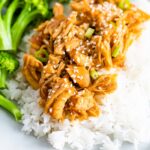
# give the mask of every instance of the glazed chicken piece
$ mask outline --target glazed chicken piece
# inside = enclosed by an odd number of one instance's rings
[[[52,54],[49,55],[49,59],[48,63],[44,66],[41,79],[40,83],[42,83],[47,79],[54,74],[57,74],[55,75],[60,76],[61,71],[64,69],[65,65],[63,61],[62,60],[61,56],[57,56]]]
[[[117,75],[115,74],[108,74],[104,75],[100,75],[98,79],[96,80],[95,81],[88,89],[96,94],[103,95],[107,95],[105,94],[112,93],[117,87],[117,80],[116,82]]]
[[[71,37],[73,36],[69,37],[68,37],[65,42],[65,47],[67,52],[70,52],[75,49],[80,45],[80,39],[75,37]],[[72,56],[72,55],[71,54],[71,56]]]
[[[56,84],[51,88],[53,89],[49,89],[48,94],[47,101],[46,99],[45,107],[44,109],[45,113],[49,113],[54,117],[52,118],[58,119],[58,120],[63,118],[63,113],[65,105],[65,104],[69,98],[75,94],[76,92],[76,91],[71,82],[66,78],[59,78],[59,79]]]
[[[75,24],[76,20],[77,13],[75,12],[76,13],[71,13],[71,14],[67,20],[67,18],[62,21],[59,27],[54,31],[53,35],[52,36],[54,40],[55,38],[54,49],[54,54],[59,55],[64,55],[65,53],[65,48],[68,49],[72,49],[79,45],[78,38],[75,38],[73,33],[72,31],[74,27],[74,22]]]
[[[73,58],[74,62],[79,66],[86,66],[84,67],[88,66],[89,67],[93,65],[92,59],[90,59],[90,57],[84,54],[82,54],[82,53],[75,50],[73,50],[69,53],[71,58]]]
[[[56,18],[62,16],[64,16],[64,7],[59,3],[55,3],[54,7],[53,5],[53,11],[55,19]]]
[[[72,97],[70,101],[71,109],[72,111],[77,113],[78,114],[80,115],[78,116],[81,120],[83,119],[87,119],[89,115],[90,116],[98,116],[100,112],[98,105],[97,105],[95,100],[94,97],[94,93],[88,90],[89,89],[85,89],[79,92],[78,93],[78,94]],[[76,114],[75,115],[76,117]]]
[[[34,89],[38,89],[39,87],[39,82],[41,75],[42,70],[43,68],[43,64],[41,62],[31,55],[27,54],[25,54],[24,57],[24,64],[23,69],[22,71],[26,79],[32,87]]]
[[[53,105],[52,110],[52,114],[51,112],[52,117],[58,120],[63,119],[63,116],[66,114],[63,114],[64,112],[65,105],[66,103],[71,97],[72,96],[76,93],[76,91],[74,87],[72,87],[66,90],[61,94],[58,96]]]
[[[60,79],[59,75],[60,76],[62,71],[65,67],[65,65],[64,60],[63,62],[61,56],[57,56],[52,54],[49,55],[49,60],[47,64],[47,65],[44,66],[41,77],[40,82],[40,93],[41,97],[45,99],[47,97],[48,89],[52,87],[54,85],[52,84],[58,83],[56,82]]]
[[[54,87],[60,79],[61,78],[56,75],[52,75],[52,76],[44,80],[45,79],[41,78],[40,83],[40,93],[41,99],[43,102],[41,103],[45,103],[46,100],[48,96],[49,90],[50,88],[51,90],[53,86]],[[45,104],[44,105],[45,107]]]
[[[86,68],[81,66],[69,65],[66,70],[67,70],[68,73],[74,82],[75,83],[79,84],[80,87],[84,88],[89,86],[91,81],[90,78],[89,72]]]

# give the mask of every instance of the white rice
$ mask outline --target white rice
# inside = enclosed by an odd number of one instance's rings
[[[150,142],[150,129],[149,131],[150,123],[150,45],[149,41],[150,37],[150,22],[145,24],[145,29],[140,39],[131,46],[128,52],[127,57],[127,61],[126,63],[127,67],[126,71],[120,71],[118,77],[118,89],[112,94],[107,96],[104,100],[104,104],[102,107],[102,115],[98,118],[91,118],[87,121],[70,123],[67,119],[64,123],[60,123],[56,122],[46,115],[42,113],[42,109],[38,105],[38,100],[39,96],[38,91],[34,91],[25,81],[20,71],[18,73],[14,80],[10,80],[8,84],[9,90],[5,90],[4,93],[8,95],[8,98],[15,99],[20,105],[22,109],[23,114],[23,121],[22,119],[23,126],[22,130],[28,134],[32,133],[38,137],[42,137],[46,136],[50,144],[55,148],[61,150],[67,145],[72,149],[81,150],[85,149],[88,150],[93,149],[96,145],[98,149],[107,150],[119,150],[123,142],[129,142],[135,144],[136,149],[137,144],[143,142]],[[146,0],[142,2],[140,0],[139,4],[146,9],[150,5]],[[20,58],[22,55],[20,53]]]

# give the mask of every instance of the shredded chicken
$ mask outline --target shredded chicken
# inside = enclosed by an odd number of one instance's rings
[[[89,72],[86,68],[82,66],[83,67],[79,66],[69,65],[66,70],[67,70],[68,73],[71,78],[72,78],[73,82],[79,84],[80,87],[83,88],[87,87],[89,86],[91,81],[90,82],[90,77]]]
[[[71,3],[72,12],[66,17],[64,14],[64,9],[62,5],[58,3],[55,4],[53,8],[54,17],[51,19],[46,21],[39,26],[30,40],[30,54],[25,54],[24,59],[23,74],[31,86],[35,89],[39,89],[40,93],[40,99],[39,104],[44,108],[43,112],[48,114],[53,118],[57,120],[62,120],[66,118],[73,120],[77,119],[81,120],[88,119],[88,117],[95,117],[101,115],[100,105],[102,104],[101,101],[106,95],[111,93],[117,88],[117,84],[116,80],[117,76],[116,74],[107,74],[100,70],[108,70],[112,68],[123,68],[125,64],[126,53],[128,48],[136,38],[138,38],[142,30],[140,25],[145,21],[150,19],[150,15],[140,10],[133,4],[128,4],[126,8],[121,8],[124,6],[120,6],[120,0],[72,0]]]
[[[31,55],[25,54],[24,57],[24,64],[23,69],[22,71],[24,75],[29,83],[33,88],[34,89],[38,89],[39,87],[39,82],[41,75],[40,75],[43,69],[43,64],[41,62]]]
[[[117,87],[116,80],[116,74],[111,74],[107,75],[107,74],[105,75],[100,75],[96,81],[95,79],[95,81],[91,86],[90,85],[88,89],[96,94],[106,95],[104,94],[109,93],[110,93],[114,91]]]
[[[90,116],[98,116],[100,112],[100,109],[94,98],[94,93],[88,90],[89,89],[85,89],[83,90],[79,92],[78,91],[78,95],[72,96],[69,105],[68,103],[69,107],[65,108],[71,111],[71,116],[69,112],[69,114],[71,119],[73,120],[77,118],[80,118],[81,120],[89,118],[87,117]]]

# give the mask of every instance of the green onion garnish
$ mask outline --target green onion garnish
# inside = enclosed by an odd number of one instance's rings
[[[98,78],[99,76],[98,72],[94,69],[91,69],[90,71],[90,75],[93,80],[94,78],[94,80]]]
[[[130,0],[121,0],[118,5],[118,7],[124,10],[129,9],[131,6]]]
[[[47,62],[48,61],[48,57],[49,55],[47,51],[43,49],[39,49],[41,50],[36,51],[34,55],[39,61],[43,62]]]
[[[112,57],[117,57],[119,55],[120,51],[120,47],[118,46],[117,46],[112,53]]]
[[[91,38],[95,31],[93,28],[88,28],[85,34],[86,39],[87,38]]]

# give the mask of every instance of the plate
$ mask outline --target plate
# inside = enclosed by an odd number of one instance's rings
[[[0,121],[1,119],[0,128],[0,150],[53,150],[55,149],[51,148],[46,139],[43,138],[39,139],[38,139],[31,135],[27,135],[23,133],[25,132],[21,132],[22,125],[15,122],[13,118],[6,112],[4,110],[0,109]]]
[[[15,122],[13,118],[6,112],[4,110],[0,110],[0,121],[1,119],[0,128],[0,150],[56,150],[50,146],[45,138],[38,139],[31,135],[27,135],[22,132],[21,131],[22,125]],[[121,149],[122,150],[135,150],[135,146],[134,148],[133,145],[128,143],[125,143]],[[137,150],[150,150],[150,144],[141,144],[143,145],[139,145],[139,149]],[[95,150],[100,150],[97,148],[95,148]],[[65,150],[69,150],[67,147]]]
[[[46,138],[44,138],[38,139],[31,135],[27,135],[22,132],[21,131],[22,125],[15,122],[13,118],[5,111],[0,108],[0,146],[0,150],[54,150],[47,141]],[[143,8],[142,0],[137,0],[136,3],[139,7],[144,9],[145,10],[150,13],[150,1],[148,4],[148,0],[147,1],[147,5],[143,6],[145,7]],[[122,150],[133,150],[136,148],[132,145],[127,143],[125,143],[121,149]],[[144,145],[139,145],[139,150],[150,150],[150,144],[142,144]],[[94,149],[97,150],[98,148]],[[135,0],[132,1],[135,2]],[[145,1],[146,3],[146,0]]]

